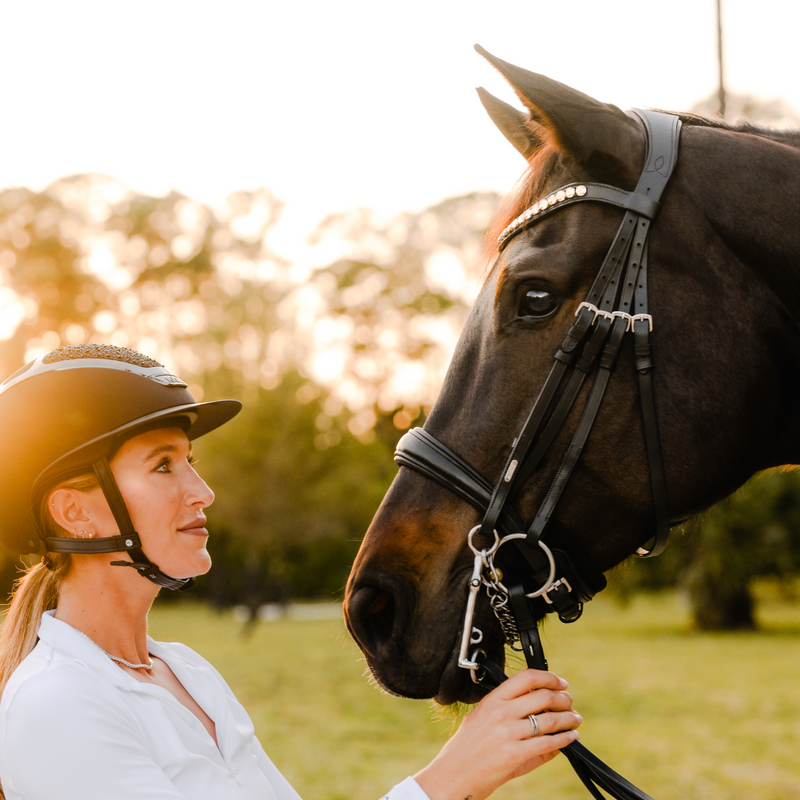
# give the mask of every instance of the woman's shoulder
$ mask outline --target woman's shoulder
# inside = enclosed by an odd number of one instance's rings
[[[40,708],[60,709],[64,710],[85,708],[87,700],[95,702],[102,696],[102,702],[107,703],[111,693],[104,690],[104,684],[91,669],[79,662],[56,658],[41,641],[13,673],[3,692],[0,710],[6,712],[13,706],[16,713],[34,713]]]
[[[110,665],[102,651],[77,631],[46,614],[39,630],[40,639],[34,648],[11,675],[0,700],[0,715],[5,720],[11,709],[16,718],[26,715],[36,716],[40,709],[46,708],[66,713],[77,712],[99,703],[110,707],[114,704],[118,686],[124,677]]]

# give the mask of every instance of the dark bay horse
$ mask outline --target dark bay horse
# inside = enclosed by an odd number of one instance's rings
[[[732,492],[757,470],[797,462],[800,451],[800,269],[796,263],[800,248],[800,136],[679,115],[682,123],[677,161],[649,234],[649,306],[652,317],[652,383],[670,521],[682,521]],[[603,202],[582,202],[563,207],[514,235],[500,252],[495,248],[487,277],[458,344],[441,393],[426,424],[426,430],[495,485],[501,480],[513,445],[551,369],[554,356],[597,275],[626,212]],[[391,693],[447,703],[477,700],[484,692],[457,663],[469,578],[474,564],[466,535],[483,517],[477,509],[438,482],[402,467],[367,533],[348,583],[346,620],[378,682]],[[541,75],[526,71],[483,53],[508,79],[526,110],[524,114],[481,91],[482,101],[497,125],[530,164],[527,172],[499,215],[490,241],[527,209],[561,187],[597,181],[632,193],[646,161],[646,136],[634,117]],[[600,574],[621,562],[653,537],[656,516],[646,447],[634,346],[625,340],[585,447],[542,539]],[[512,501],[514,510],[527,526],[548,491],[588,401],[596,371],[588,377],[555,440]],[[503,664],[504,635],[487,602],[478,601],[475,620],[485,635],[482,647],[493,661]]]

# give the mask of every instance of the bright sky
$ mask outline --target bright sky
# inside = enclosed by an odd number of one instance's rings
[[[280,246],[290,257],[315,222],[328,212],[369,205],[386,214],[421,208],[448,196],[476,189],[508,190],[522,169],[521,159],[490,124],[473,90],[479,84],[511,102],[513,96],[493,69],[471,49],[474,41],[519,66],[547,74],[609,103],[681,109],[716,90],[716,0],[404,0],[398,4],[365,0],[140,0],[124,3],[105,0],[0,0],[0,72],[3,76],[3,119],[0,129],[0,187],[26,185],[38,190],[62,175],[90,171],[109,174],[141,192],[159,194],[173,189],[215,205],[233,191],[264,186],[287,202],[287,222]],[[724,0],[728,89],[786,99],[800,110],[800,87],[796,67],[796,38],[800,25],[800,4],[777,0]]]

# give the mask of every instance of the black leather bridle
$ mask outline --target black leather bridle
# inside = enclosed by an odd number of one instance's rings
[[[669,534],[669,510],[653,395],[651,341],[654,320],[648,311],[647,286],[648,233],[676,161],[681,123],[678,116],[638,109],[628,113],[642,125],[648,145],[644,168],[633,193],[600,183],[572,183],[551,193],[516,218],[499,236],[500,253],[514,237],[545,216],[573,203],[587,201],[607,203],[625,210],[622,222],[587,296],[554,357],[554,364],[515,442],[500,479],[494,487],[467,462],[423,429],[412,429],[399,441],[394,458],[399,465],[409,467],[442,485],[484,513],[483,522],[470,532],[469,544],[476,556],[462,640],[460,666],[472,670],[473,680],[490,688],[507,677],[478,649],[483,634],[472,625],[476,592],[485,585],[509,646],[519,641],[529,667],[547,669],[536,620],[553,610],[564,623],[578,620],[584,604],[605,586],[605,578],[578,553],[547,546],[542,537],[587,441],[626,334],[632,331],[646,447],[657,526],[651,548],[636,551],[644,558],[662,553]],[[545,497],[528,526],[524,524],[509,504],[535,471],[563,425],[590,373],[595,373],[590,392],[575,432]],[[603,800],[595,783],[621,800],[649,797],[601,762],[577,742],[564,749],[577,773],[595,797]],[[513,552],[503,562],[502,574],[494,562],[501,545]],[[474,536],[495,543],[482,551],[472,544]],[[468,646],[476,647],[470,658],[465,657]]]

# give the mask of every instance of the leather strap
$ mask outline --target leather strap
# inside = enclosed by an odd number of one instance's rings
[[[481,512],[485,511],[490,501],[492,486],[490,482],[463,459],[422,428],[414,428],[402,436],[396,447],[394,459],[398,465],[408,467],[441,484]],[[505,508],[497,523],[497,530],[504,535],[524,531],[524,524],[513,509]]]
[[[575,371],[547,425],[529,455],[529,450],[552,398],[547,396],[547,406],[542,400],[558,365],[564,363],[556,353],[556,363],[513,448],[482,525],[482,534],[488,536],[501,510],[531,475],[550,446],[573,404],[585,376],[590,370],[604,346],[600,367],[581,420],[549,490],[528,531],[529,539],[534,542],[541,536],[572,474],[593,425],[624,336],[628,329],[625,319],[633,321],[637,352],[643,354],[637,361],[646,444],[656,516],[656,540],[651,552],[640,550],[640,555],[656,555],[663,550],[669,531],[668,503],[656,421],[650,367],[649,328],[653,321],[647,317],[646,257],[649,226],[655,212],[643,214],[628,209],[581,310],[586,314],[587,306],[598,310],[591,322],[593,329],[577,360],[578,347],[589,331],[581,328],[581,337],[568,335],[566,340],[573,344],[567,366],[574,364]],[[621,194],[645,198],[656,207],[676,161],[681,120],[676,117],[657,112],[633,111],[646,131],[647,149],[644,167],[634,192]],[[588,183],[584,194],[549,203],[543,211],[518,225],[514,222],[501,237],[503,247],[514,236],[534,223],[540,216],[564,205],[581,200],[607,202],[605,192],[595,192]],[[625,281],[619,280],[626,261]],[[559,380],[565,370],[558,369]],[[509,480],[510,470],[517,475]],[[631,316],[632,304],[637,316]],[[620,316],[613,317],[615,307]],[[564,194],[561,190],[550,197]]]
[[[491,495],[491,483],[463,459],[422,428],[413,428],[399,440],[395,453],[395,460],[398,465],[408,467],[439,483],[483,513],[486,509]],[[548,599],[537,598],[531,602],[537,604],[540,615],[555,611],[563,621],[575,621],[580,615],[582,606],[607,585],[603,574],[584,564],[579,571],[570,555],[561,547],[553,545],[551,549],[556,563],[556,582],[561,581],[560,587],[571,586],[573,591],[565,592],[556,588],[548,594]],[[514,557],[503,557],[503,568],[519,571],[522,565],[527,565],[532,590],[542,585],[549,571],[549,563],[539,547],[531,547],[523,540],[510,541],[507,546]],[[526,527],[512,507],[506,505],[498,519],[496,530],[503,536],[524,531]]]
[[[131,557],[132,561],[112,561],[111,565],[136,569],[141,575],[161,587],[181,591],[191,588],[194,583],[194,578],[178,579],[165,574],[147,558],[141,547],[141,541],[133,526],[129,513],[107,460],[105,457],[93,464],[93,469],[121,533],[120,537],[107,537],[123,541],[125,547],[119,549],[126,551]],[[72,540],[89,543],[104,541],[103,540]]]
[[[590,200],[606,203],[651,219],[657,216],[660,206],[658,202],[639,192],[629,192],[606,184],[590,183],[570,184],[553,193],[539,204],[540,206],[552,197],[553,202],[528,216],[522,215],[513,221],[501,234],[498,241],[498,247],[501,252],[513,236],[527,229],[536,221],[556,209],[581,201]],[[557,197],[560,192],[565,192],[570,189],[581,191],[570,196]]]
[[[141,542],[136,532],[129,536],[122,535],[92,539],[57,537],[49,537],[45,539],[46,551],[51,552],[56,552],[72,554],[101,554],[127,551],[131,546],[140,546]]]
[[[666,547],[670,530],[670,520],[666,486],[655,405],[655,399],[652,378],[653,361],[650,338],[651,326],[650,320],[645,318],[635,319],[633,324],[635,355],[635,364],[638,376],[644,433],[656,519],[656,530],[653,544],[649,550],[639,548],[638,555],[648,558],[660,555]],[[636,292],[636,302],[637,314],[647,317],[647,248],[645,244],[642,260],[642,266]]]
[[[617,800],[654,800],[651,796],[644,792],[607,765],[580,742],[572,742],[560,751],[568,758],[573,769],[585,786],[596,800],[607,800],[600,790],[601,789]],[[481,651],[476,657],[480,670],[477,680],[482,685],[490,689],[495,688],[508,679],[504,672]],[[536,640],[522,649],[528,667],[535,669],[548,668],[538,632],[535,627],[532,636]],[[519,595],[518,587],[511,587],[510,594],[515,611],[514,597]]]

